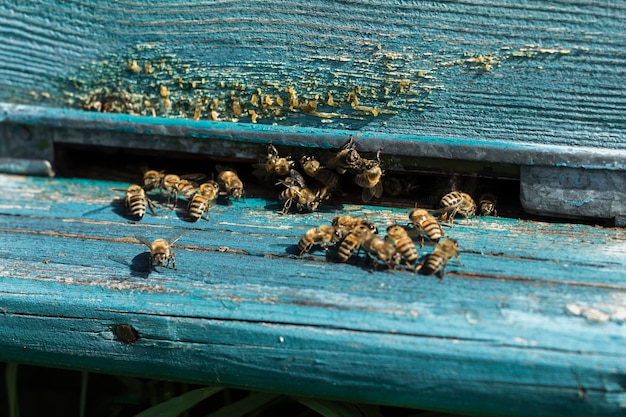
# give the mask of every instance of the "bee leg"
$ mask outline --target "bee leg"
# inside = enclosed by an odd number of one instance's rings
[[[172,269],[177,270],[175,262],[175,255],[173,252],[168,260],[168,268],[171,260],[172,268]]]
[[[154,210],[154,206],[151,200],[146,196],[146,199],[147,205],[150,211],[153,215],[157,215],[156,214]]]
[[[174,199],[172,207],[172,210],[176,210],[175,209],[177,205],[177,199],[178,195],[176,190],[174,190]],[[168,205],[169,203],[169,196],[168,198]]]
[[[284,215],[285,214],[289,211],[292,204],[293,199],[287,199],[289,200],[285,201],[283,208],[280,212],[280,213]]]
[[[438,279],[443,280],[445,273],[445,266],[446,266],[445,264],[441,266],[441,268],[434,274],[436,275]]]

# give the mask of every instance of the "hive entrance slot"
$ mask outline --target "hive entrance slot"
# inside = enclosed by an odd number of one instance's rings
[[[411,172],[399,171],[398,157],[382,155],[385,172],[383,178],[384,190],[383,197],[370,200],[368,205],[402,208],[422,207],[435,210],[442,196],[451,191],[458,190],[471,194],[477,202],[482,194],[490,193],[497,197],[497,216],[518,218],[526,216],[519,203],[519,184],[516,167],[497,166],[493,167],[462,161],[426,160],[411,159]],[[271,182],[265,183],[254,175],[254,165],[259,160],[216,157],[196,154],[63,144],[57,143],[55,147],[55,166],[58,176],[89,178],[141,184],[144,170],[153,169],[176,174],[204,173],[209,178],[217,174],[216,165],[234,168],[245,183],[247,196],[276,200],[281,188]],[[346,174],[340,176],[340,188],[332,193],[331,204],[362,204],[362,189],[354,183],[354,175]],[[308,149],[280,148],[281,154],[297,160]],[[318,151],[317,157],[323,161],[333,153]],[[259,145],[259,157],[263,156],[265,145]],[[315,181],[305,176],[307,183],[314,185]],[[458,172],[453,171],[455,167],[459,167]]]

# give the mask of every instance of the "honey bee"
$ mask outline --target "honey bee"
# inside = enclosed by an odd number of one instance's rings
[[[218,174],[218,181],[223,191],[219,194],[225,195],[229,198],[232,197],[236,201],[243,199],[245,194],[243,184],[236,171],[217,166]]]
[[[388,227],[387,232],[386,240],[393,244],[398,252],[404,259],[406,262],[407,266],[414,264],[418,258],[417,250],[413,241],[408,234],[406,230],[401,226],[396,224]]]
[[[423,236],[426,235],[431,241],[438,242],[444,234],[436,218],[430,214],[427,210],[421,209],[415,209],[410,212],[409,217],[410,220],[416,229],[422,236],[422,241],[421,246],[424,247],[424,240]]]
[[[318,181],[330,190],[334,190],[337,186],[338,182],[338,177],[336,173],[324,166],[313,156],[305,156],[307,155],[301,157],[300,161],[300,165],[305,174]]]
[[[385,263],[389,269],[394,269],[400,262],[401,258],[401,254],[399,253],[394,245],[375,235],[371,235],[362,245],[366,252],[376,259]],[[377,261],[374,264],[374,269],[376,269]]]
[[[211,180],[211,181],[201,184],[189,202],[187,212],[188,216],[194,221],[198,220],[205,214],[208,221],[208,213],[212,202],[216,200],[219,192],[219,186],[216,181]]]
[[[490,193],[485,193],[480,196],[478,204],[479,210],[479,216],[497,216],[496,204],[497,200],[495,195]]]
[[[346,215],[335,217],[332,221],[332,225],[337,228],[342,237],[347,235],[349,233],[356,227],[360,225],[365,225],[370,229],[372,233],[377,234],[378,230],[374,223],[367,220],[361,219]]]
[[[448,219],[448,223],[451,225],[455,216],[459,214],[467,218],[475,215],[476,211],[476,205],[473,199],[469,194],[457,191],[453,191],[443,196],[440,202],[440,206],[443,212],[442,219]]]
[[[327,168],[335,170],[338,174],[344,174],[349,168],[353,168],[357,167],[359,163],[361,158],[359,154],[355,148],[353,135],[350,135],[349,140],[338,153],[325,163]]]
[[[327,225],[321,225],[323,226],[316,227],[309,230],[302,236],[298,243],[298,247],[300,250],[299,256],[301,257],[310,251],[314,245],[321,245],[328,252],[328,245],[334,244],[340,240],[341,235],[336,227]]]
[[[152,203],[141,186],[133,184],[129,186],[126,190],[125,205],[126,212],[131,214],[137,220],[141,220],[146,212],[146,208],[147,206],[154,215]]]
[[[320,191],[315,192],[311,189],[307,187],[305,182],[301,175],[296,170],[291,170],[291,176],[284,180],[278,182],[287,188],[279,194],[279,200],[284,203],[283,208],[280,212],[282,214],[286,214],[290,209],[294,201],[295,202],[299,211],[306,209],[311,212],[316,210],[318,208],[321,201],[321,196]]]
[[[148,261],[148,266],[149,270],[154,270],[154,263],[158,266],[164,266],[169,269],[171,263],[172,269],[176,269],[175,260],[175,255],[171,247],[171,246],[182,237],[183,233],[182,232],[170,239],[157,238],[152,242],[141,236],[135,236],[137,240],[146,245],[150,250],[150,257]]]
[[[173,174],[168,174],[163,176],[161,183],[161,193],[165,192],[168,197],[168,205],[172,196],[174,201],[172,205],[172,210],[176,208],[178,196],[179,194],[184,196],[185,198],[190,199],[196,191],[196,183],[191,180],[194,179],[198,179],[200,180],[204,178],[204,174],[191,174],[180,176]]]
[[[289,175],[291,170],[295,168],[296,162],[289,157],[280,157],[277,149],[270,143],[268,146],[267,154],[261,163],[252,165],[256,168],[255,171],[256,175],[261,176],[267,181],[276,177],[277,176],[284,177]]]
[[[430,255],[426,258],[424,262],[415,269],[424,275],[429,275],[434,273],[439,279],[443,279],[445,267],[448,261],[454,257],[459,262],[458,242],[455,240],[449,239],[439,243]]]
[[[148,170],[144,173],[143,180],[144,186],[144,190],[151,190],[161,186],[160,185],[164,175],[164,171]]]
[[[369,202],[373,197],[380,198],[383,192],[383,183],[381,180],[383,175],[383,171],[380,165],[380,149],[377,153],[376,160],[368,160],[361,157],[360,171],[356,176],[354,180],[357,185],[363,188],[362,197],[362,202]]]
[[[364,224],[359,224],[352,229],[344,238],[341,242],[337,250],[338,260],[341,262],[346,262],[351,255],[372,236],[372,229],[368,226]]]

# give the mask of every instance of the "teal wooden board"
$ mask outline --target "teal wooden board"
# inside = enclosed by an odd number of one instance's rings
[[[399,405],[479,415],[605,416],[623,414],[626,397],[625,338],[626,242],[623,229],[496,218],[478,218],[446,228],[446,233],[460,242],[462,265],[451,260],[444,281],[402,270],[373,272],[362,260],[339,264],[318,251],[299,259],[294,254],[295,244],[307,228],[327,223],[337,214],[365,215],[380,226],[408,220],[407,209],[347,205],[310,214],[277,215],[276,203],[251,196],[244,202],[212,207],[209,219],[189,224],[177,213],[164,208],[136,223],[126,220],[113,200],[122,193],[110,191],[128,184],[78,179],[47,179],[0,175],[0,252],[1,360],[146,376],[346,400]],[[132,236],[165,237],[184,229],[185,233],[175,246],[178,269],[146,273],[146,248]],[[113,336],[113,326],[128,323],[138,329],[139,339],[133,344],[122,343]],[[420,252],[421,256],[433,249],[428,244]]]
[[[68,108],[95,107],[92,98],[103,88],[129,96],[133,113],[193,118],[198,97],[204,104],[198,116],[205,120],[210,117],[209,101],[218,98],[216,119],[234,120],[229,101],[233,95],[241,99],[245,110],[256,110],[259,123],[391,134],[402,134],[482,141],[529,142],[537,144],[625,150],[624,119],[626,90],[623,82],[626,10],[621,2],[484,1],[479,0],[457,3],[435,1],[401,2],[391,0],[340,3],[325,1],[250,1],[242,4],[164,0],[123,2],[83,0],[74,2],[12,1],[0,3],[0,34],[5,41],[0,48],[0,101]],[[279,95],[286,104],[290,87],[306,105],[310,99],[319,101],[315,112],[276,102]],[[259,89],[274,102],[268,109],[250,102]],[[171,109],[160,102],[160,85],[166,85],[171,93]],[[236,117],[243,125],[252,122],[252,116],[245,113]],[[329,92],[337,103],[328,104]]]

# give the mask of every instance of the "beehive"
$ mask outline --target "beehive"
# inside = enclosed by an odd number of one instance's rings
[[[590,224],[623,224],[625,170],[623,10],[619,5],[541,2],[323,2],[118,2],[86,0],[68,3],[9,2],[0,6],[0,109],[0,136],[4,170],[23,173],[46,172],[48,160],[57,172],[76,179],[2,176],[3,302],[4,359],[287,392],[297,394],[479,414],[522,415],[605,415],[624,411],[624,235],[621,229]],[[217,164],[251,165],[273,144],[282,154],[332,156],[352,135],[361,154],[372,159],[379,149],[386,177],[422,181],[417,194],[362,203],[350,191],[320,211],[279,216],[276,196],[256,189],[242,202],[214,206],[207,221],[188,223],[173,211],[129,224],[110,189],[126,187],[147,163],[214,171]],[[364,216],[380,225],[408,221],[408,212],[417,203],[434,208],[442,194],[454,187],[492,190],[503,196],[499,216],[457,223],[446,233],[459,241],[461,265],[452,260],[443,281],[402,270],[372,272],[357,261],[338,265],[319,251],[298,259],[293,248],[308,228],[329,223],[338,213]],[[176,244],[178,270],[145,274],[137,265],[146,261],[145,247],[132,238],[138,234],[157,238],[183,228],[186,235]],[[133,344],[121,344],[110,329],[132,324],[140,336]],[[87,179],[84,161],[96,165]]]

